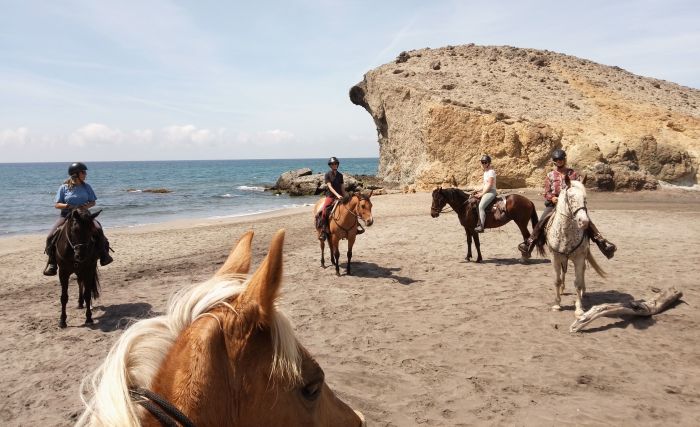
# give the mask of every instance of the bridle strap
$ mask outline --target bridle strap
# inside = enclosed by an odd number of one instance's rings
[[[364,230],[359,220],[359,215],[354,212],[346,207],[343,203],[339,203],[339,205],[342,205],[345,210],[349,213],[355,217],[355,224],[349,228],[347,229],[340,225],[339,221],[338,223],[338,218],[340,217],[340,213],[337,213],[339,214],[333,216],[333,219],[338,227],[342,229],[346,234],[349,234],[349,232],[353,227],[357,227],[358,226]],[[361,200],[359,196],[354,195],[351,197],[357,197]],[[359,205],[359,200],[358,202],[358,207]]]
[[[195,427],[194,423],[185,415],[163,397],[151,391],[139,387],[129,388],[129,395],[134,402],[141,405],[147,410],[159,421],[161,425],[168,427],[179,427],[180,425],[184,427]]]

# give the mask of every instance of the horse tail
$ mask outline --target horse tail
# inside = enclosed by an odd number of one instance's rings
[[[587,260],[591,266],[596,272],[599,276],[604,278],[607,277],[607,273],[600,266],[596,261],[592,255],[591,251],[589,250],[586,257]]]
[[[540,257],[544,257],[546,254],[546,247],[545,245],[546,241],[545,234],[543,231],[535,242],[535,246],[537,250],[537,252]]]
[[[90,279],[85,285],[88,289],[91,294],[91,297],[93,300],[99,298],[99,291],[100,287],[98,270],[97,269],[95,265],[95,267],[94,274],[91,281]]]

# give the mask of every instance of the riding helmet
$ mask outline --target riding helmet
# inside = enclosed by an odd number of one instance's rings
[[[340,163],[338,159],[334,156],[333,156],[328,159],[328,163],[329,167],[332,163]]]
[[[76,174],[81,171],[87,171],[88,169],[86,165],[84,163],[80,162],[75,162],[70,165],[68,169],[68,174],[72,176],[72,175]]]
[[[560,149],[557,149],[553,151],[552,156],[552,160],[566,160],[566,153],[564,150]]]
[[[491,157],[488,155],[483,155],[480,160],[481,163],[484,164],[490,164],[491,162]]]

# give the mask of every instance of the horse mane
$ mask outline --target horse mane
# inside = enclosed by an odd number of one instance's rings
[[[80,389],[81,398],[86,407],[76,426],[96,425],[140,425],[139,416],[140,407],[132,402],[129,393],[129,388],[138,387],[150,389],[152,381],[164,359],[180,334],[200,317],[209,315],[210,310],[221,305],[232,308],[227,301],[240,295],[248,284],[247,275],[229,275],[222,277],[217,277],[182,290],[170,297],[165,314],[153,318],[140,320],[129,327],[116,342],[103,362],[92,375],[82,381]],[[301,354],[291,323],[283,313],[276,309],[270,324],[273,349],[273,358],[269,380],[287,379],[293,383],[301,382]],[[88,392],[93,395],[86,399]]]
[[[583,196],[586,197],[587,195],[586,189],[584,184],[581,182],[577,180],[571,180],[571,188],[575,188],[583,192]]]

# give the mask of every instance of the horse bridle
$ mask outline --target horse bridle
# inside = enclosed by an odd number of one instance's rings
[[[442,193],[442,189],[438,190],[438,193],[443,200],[444,198],[444,203],[443,207],[438,210],[439,209],[433,209],[431,205],[431,211],[436,211],[438,215],[444,213],[446,213],[455,212],[451,205],[448,204],[448,201],[446,197]]]
[[[129,395],[134,402],[142,406],[156,418],[162,426],[171,427],[179,427],[180,425],[184,427],[195,427],[195,424],[184,414],[168,401],[160,395],[149,390],[138,387],[129,388]]]
[[[579,211],[583,210],[584,211],[588,214],[587,210],[587,206],[584,198],[584,205],[572,211],[572,209],[570,201],[568,195],[568,188],[564,190],[563,190],[565,197],[565,202],[569,212],[571,213],[570,216],[560,213],[562,215],[568,218],[573,219]]]
[[[69,218],[66,222],[65,227],[64,225],[65,231],[65,233],[67,241],[74,253],[76,252],[76,248],[79,248],[83,246],[89,246],[93,244],[92,239],[90,239],[90,242],[86,243],[81,243],[75,244],[71,241],[70,234],[70,221],[74,221],[74,219],[73,218]]]
[[[343,205],[344,208],[351,214],[355,217],[355,221],[354,227],[358,227],[358,226],[363,230],[365,229],[364,228],[360,222],[360,218],[359,214],[349,209]],[[332,217],[338,227],[342,229],[347,235],[351,229],[352,231],[352,225],[350,228],[346,229],[339,224],[338,219],[334,216]],[[359,200],[356,209],[359,208],[359,202],[363,201],[362,200],[362,197],[356,194],[353,194],[351,198],[354,197],[358,197]]]

